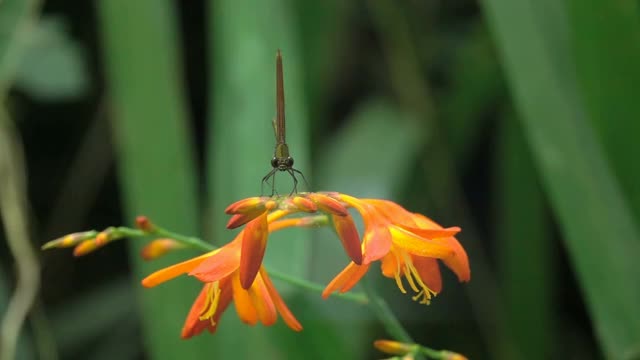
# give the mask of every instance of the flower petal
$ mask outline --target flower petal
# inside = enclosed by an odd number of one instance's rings
[[[186,273],[190,272],[202,263],[206,258],[213,256],[221,250],[219,249],[212,252],[208,253],[202,255],[162,269],[151,274],[142,280],[142,285],[148,288],[153,287]]]
[[[220,280],[227,277],[232,273],[238,269],[240,262],[240,249],[242,232],[234,240],[216,251],[216,253],[211,256],[189,272],[189,275],[193,276],[204,282],[211,282]]]
[[[242,246],[240,258],[240,281],[244,289],[249,289],[257,275],[264,257],[268,235],[268,229],[267,214],[266,212],[246,225],[242,239]]]
[[[392,223],[397,224],[404,226],[415,227],[416,223],[414,219],[414,214],[405,209],[400,205],[388,200],[378,199],[363,199],[362,201],[372,205],[386,218]]]
[[[232,299],[232,293],[230,287],[230,283],[227,281],[221,281],[220,284],[221,289],[220,298],[215,313],[212,318],[203,320],[200,319],[203,309],[207,303],[207,299],[211,283],[206,283],[193,304],[183,326],[181,336],[183,339],[187,339],[199,334],[206,328],[211,334],[216,331],[219,319],[230,303]]]
[[[375,261],[385,256],[390,250],[392,242],[392,236],[387,226],[381,225],[371,225],[365,232],[363,241],[364,253],[364,263],[367,264],[373,261]]]
[[[429,240],[419,237],[414,234],[396,226],[392,226],[388,228],[391,233],[393,243],[400,248],[409,252],[410,253],[415,255],[443,259],[454,255],[454,252],[452,248],[446,244],[433,240]]]
[[[347,214],[347,216],[342,216],[332,215],[333,224],[345,251],[354,263],[358,264],[362,264],[362,252],[360,242],[360,238],[355,224],[351,215]]]
[[[240,283],[239,276],[235,273],[232,277],[232,281],[233,297],[235,305],[236,311],[241,321],[247,324],[252,326],[256,324],[258,320],[258,315],[257,311],[253,305],[251,298],[248,291],[242,288]]]
[[[260,321],[266,326],[272,326],[277,320],[277,315],[275,305],[272,300],[267,288],[261,276],[258,273],[249,291],[252,302],[257,311]]]
[[[326,299],[334,292],[337,291],[343,293],[348,291],[365,275],[368,270],[369,266],[368,264],[362,265],[358,265],[351,261],[325,288],[322,293],[322,297]]]
[[[470,267],[468,257],[466,252],[457,239],[453,237],[448,237],[450,238],[438,239],[433,241],[440,241],[446,243],[449,247],[453,249],[454,255],[450,257],[443,258],[442,260],[445,264],[448,267],[456,274],[460,282],[468,282],[470,279]]]
[[[438,294],[442,289],[442,281],[441,274],[439,269],[439,265],[436,259],[426,257],[412,256],[412,262],[418,273],[423,282],[432,290]]]
[[[426,239],[442,238],[446,237],[450,237],[455,235],[461,231],[460,227],[439,228],[435,229],[433,228],[429,229],[405,226],[401,225],[397,225],[400,227],[417,235]]]
[[[303,329],[302,326],[289,309],[275,288],[268,275],[266,271],[263,267],[260,272],[260,273],[268,291],[278,311],[282,317],[284,321],[292,330],[296,331],[300,331]]]

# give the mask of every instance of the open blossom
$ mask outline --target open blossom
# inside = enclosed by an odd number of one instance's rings
[[[410,289],[415,293],[414,300],[427,304],[443,288],[438,262],[438,258],[457,275],[459,280],[463,282],[470,281],[470,272],[467,254],[457,240],[453,236],[461,230],[457,227],[444,228],[421,214],[413,213],[390,201],[375,199],[359,199],[340,193],[339,198],[348,205],[356,209],[363,217],[365,228],[362,247],[363,251],[363,263],[359,265],[352,262],[324,289],[323,297],[327,297],[334,291],[345,292],[351,289],[365,275],[372,261],[381,260],[382,275],[394,279],[398,287],[403,293],[407,292],[403,279],[407,282]]]
[[[252,284],[246,289],[241,285],[240,274],[242,244],[246,237],[244,233],[252,229],[245,228],[233,241],[218,249],[197,257],[160,270],[150,275],[141,282],[146,287],[152,287],[186,273],[196,277],[204,283],[203,288],[193,304],[183,327],[182,338],[189,338],[200,333],[206,329],[212,333],[217,329],[218,321],[231,302],[235,303],[236,312],[241,320],[250,325],[255,325],[258,321],[267,326],[273,325],[276,321],[278,312],[290,328],[296,331],[302,330],[302,326],[288,308],[272,283],[264,267],[260,266]],[[259,236],[266,237],[268,233],[287,227],[299,225],[300,219],[291,219],[276,221],[279,217],[283,216],[283,212],[275,212],[267,219],[270,223],[267,232],[253,232],[251,236]]]

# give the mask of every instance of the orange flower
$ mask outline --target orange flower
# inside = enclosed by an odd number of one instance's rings
[[[428,304],[433,296],[440,292],[442,285],[437,259],[442,260],[457,276],[461,282],[470,280],[470,270],[466,252],[453,236],[461,230],[457,227],[444,228],[421,214],[412,213],[391,201],[375,199],[359,199],[340,193],[339,199],[359,212],[363,218],[365,229],[362,246],[363,262],[360,266],[352,262],[330,282],[323,292],[323,298],[327,297],[334,291],[345,292],[351,289],[366,273],[371,262],[381,259],[383,276],[394,278],[398,287],[403,293],[407,292],[403,283],[403,277],[415,295],[413,299],[422,303]]]
[[[268,227],[271,222],[278,218],[298,212],[313,213],[320,211],[332,216],[338,234],[348,256],[357,264],[362,264],[362,255],[359,238],[352,219],[347,210],[341,203],[328,194],[320,193],[302,193],[287,197],[255,197],[244,199],[232,204],[224,211],[228,214],[233,215],[227,224],[227,228],[233,228],[247,224],[243,234],[239,269],[240,283],[244,289],[249,289],[259,271],[266,249],[268,234]],[[270,216],[276,214],[276,219]]]
[[[246,290],[241,283],[241,274],[240,270],[242,262],[241,250],[247,237],[246,233],[252,230],[248,226],[237,235],[233,241],[218,249],[197,257],[160,270],[150,275],[141,282],[146,287],[152,287],[186,273],[197,278],[205,283],[202,290],[196,299],[188,315],[182,331],[182,338],[189,338],[200,333],[205,329],[212,333],[216,330],[219,319],[230,303],[234,300],[236,310],[241,320],[250,325],[254,325],[259,321],[267,326],[275,324],[279,312],[287,325],[295,331],[299,331],[303,328],[286,305],[273,285],[266,271],[262,266],[258,267],[255,279]],[[304,225],[303,219],[296,219],[276,220],[285,215],[285,211],[273,212],[268,217],[268,233],[288,227]],[[266,237],[267,231],[250,235]]]

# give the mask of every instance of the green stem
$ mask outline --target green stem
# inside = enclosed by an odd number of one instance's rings
[[[366,276],[361,281],[366,295],[369,299],[369,305],[371,309],[381,322],[389,334],[397,340],[406,343],[414,343],[414,341],[402,325],[398,319],[393,313],[384,299],[377,295],[372,283],[371,283]]]

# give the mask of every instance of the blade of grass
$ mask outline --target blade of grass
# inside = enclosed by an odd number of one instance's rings
[[[564,234],[564,239],[581,285],[598,336],[607,358],[622,359],[637,348],[640,337],[640,318],[634,316],[640,299],[640,283],[636,282],[639,272],[634,258],[628,254],[640,254],[640,239],[625,197],[610,169],[589,120],[591,116],[576,92],[576,84],[569,81],[570,77],[561,72],[562,52],[551,52],[554,45],[544,35],[533,2],[526,0],[503,1],[487,0],[483,4],[501,54],[504,66],[535,162],[540,171],[544,186]]]
[[[139,214],[145,214],[158,223],[186,234],[198,234],[198,206],[196,180],[192,145],[190,141],[182,88],[176,28],[172,1],[150,1],[105,0],[98,3],[98,11],[103,41],[107,77],[113,105],[115,143],[117,148],[119,173],[126,213],[130,219]],[[205,337],[183,342],[179,335],[184,319],[198,291],[198,286],[190,279],[179,279],[160,287],[143,291],[138,284],[145,342],[150,357],[154,359],[193,359],[207,357],[211,349]],[[168,256],[151,264],[142,262],[138,255],[142,244],[131,242],[130,249],[135,278],[139,279],[153,270],[177,261],[180,257]]]
[[[582,0],[567,0],[570,25],[580,89],[594,124],[602,141],[609,161],[634,212],[636,223],[640,221],[640,166],[629,166],[637,162],[637,138],[640,133],[640,105],[637,100],[637,89],[640,82],[640,25],[638,19],[638,1],[632,0],[604,1]]]
[[[555,339],[551,303],[553,296],[553,258],[551,250],[552,236],[548,220],[546,216],[545,199],[539,184],[537,175],[522,130],[513,113],[509,111],[501,120],[499,155],[499,170],[495,184],[499,194],[498,216],[495,222],[499,241],[501,271],[505,298],[506,312],[513,338],[524,359],[542,359],[552,357],[553,351],[551,339]]]

